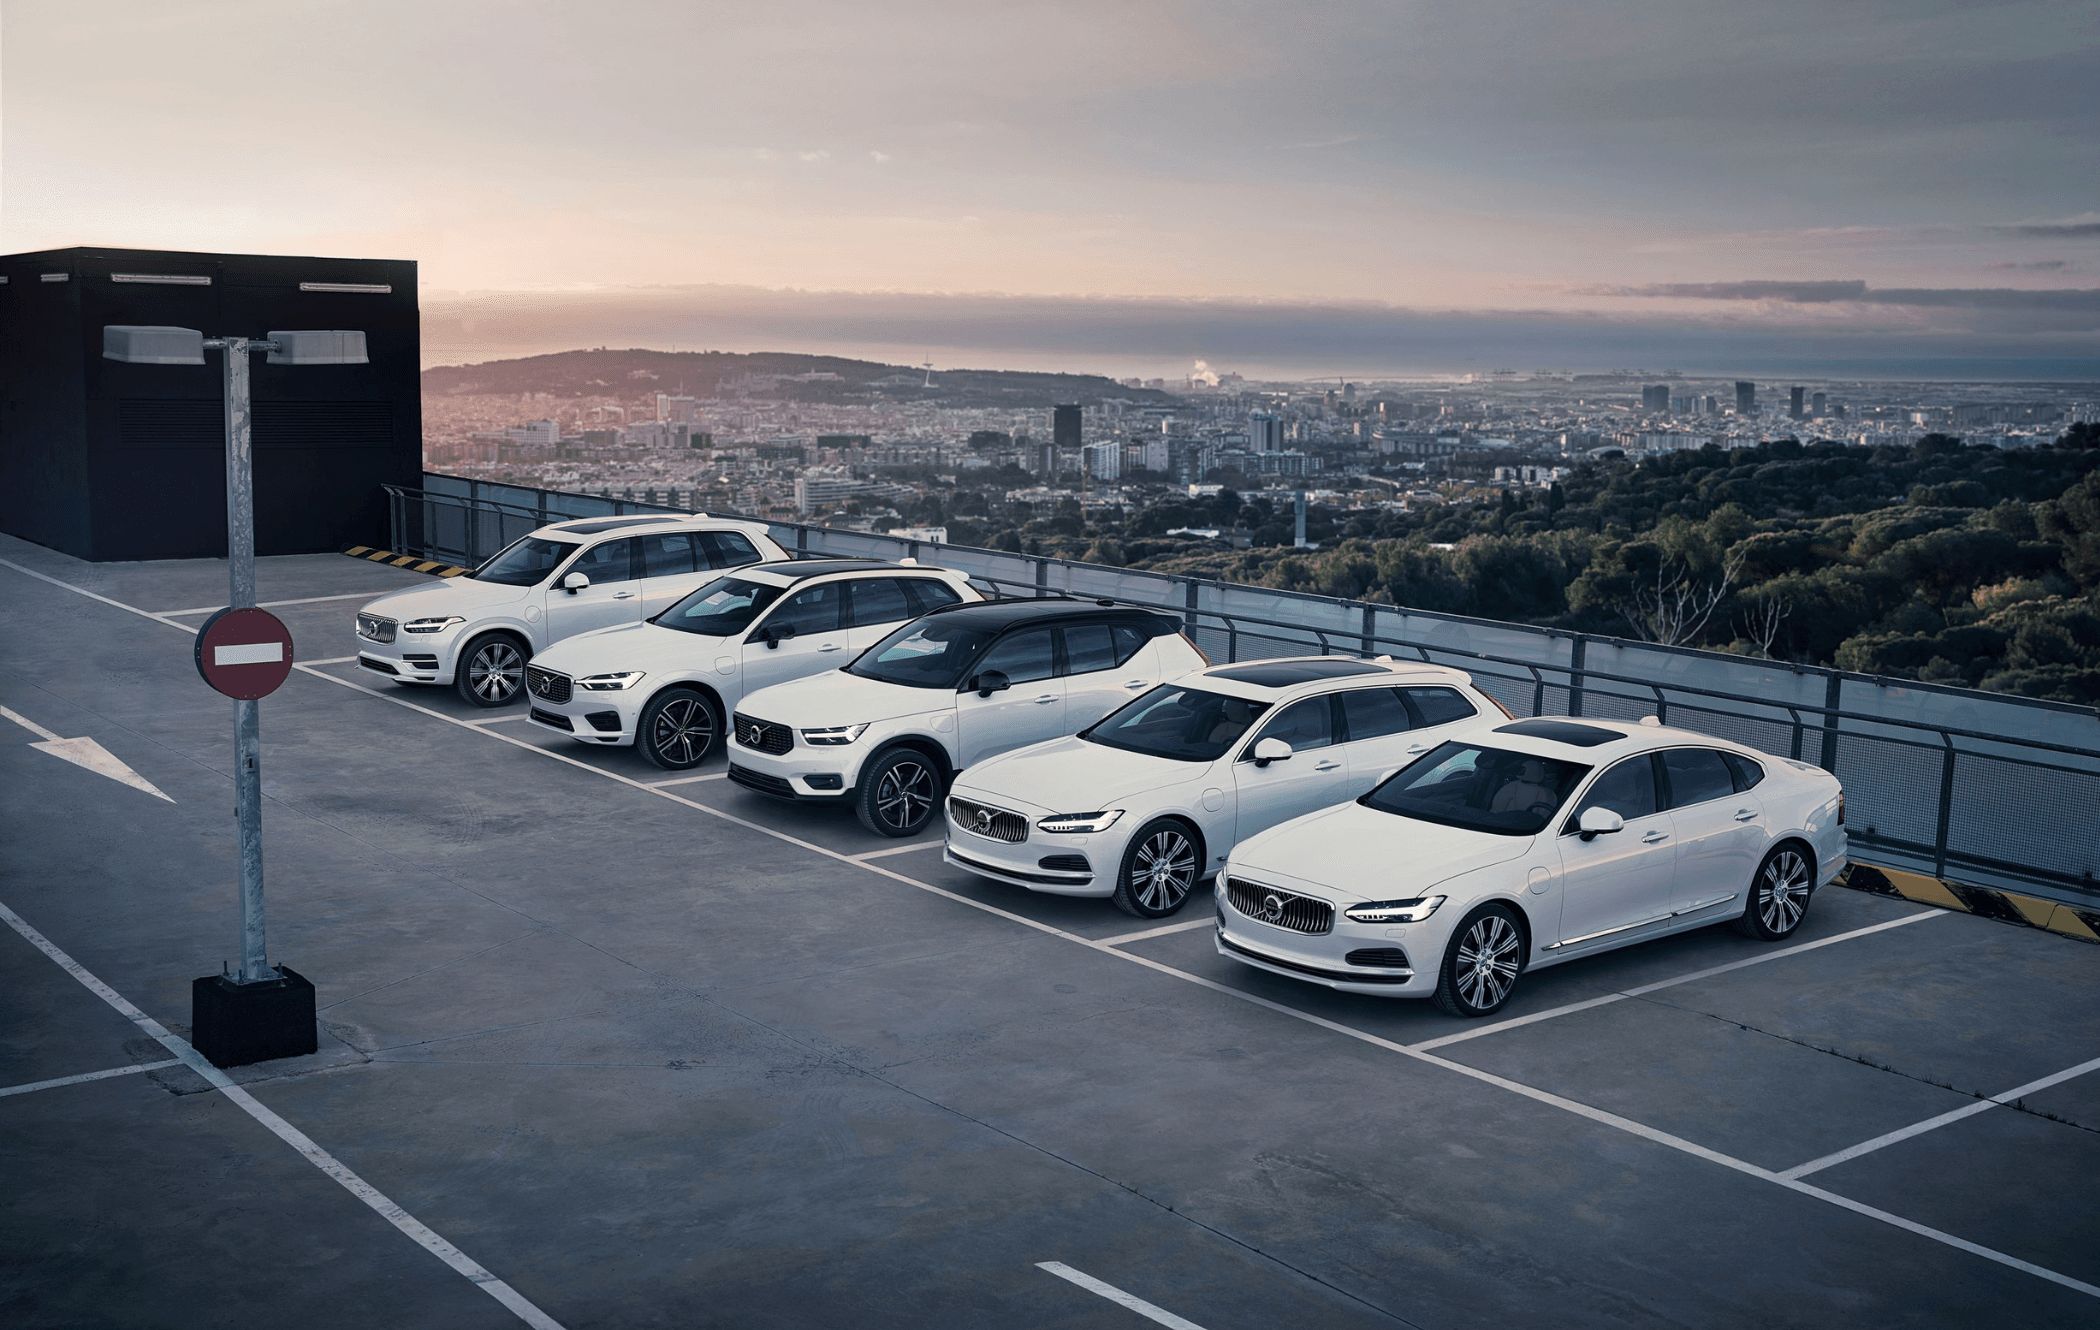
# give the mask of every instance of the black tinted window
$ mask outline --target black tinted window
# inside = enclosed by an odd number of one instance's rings
[[[1402,816],[1502,835],[1533,835],[1548,825],[1566,796],[1589,770],[1586,765],[1447,741],[1358,800],[1363,806]]]
[[[1573,816],[1578,819],[1581,813],[1592,807],[1601,807],[1616,813],[1628,821],[1655,814],[1659,809],[1652,759],[1648,753],[1619,762],[1601,776],[1575,809]]]
[[[904,581],[904,585],[913,599],[916,612],[922,614],[939,607],[959,603],[963,598],[954,588],[945,582],[930,578],[911,578]]]
[[[1285,708],[1268,721],[1260,730],[1255,741],[1256,746],[1262,739],[1277,738],[1290,744],[1295,753],[1332,745],[1333,735],[1330,697],[1322,696],[1304,699]],[[1241,760],[1252,760],[1254,745],[1249,745]]]
[[[1082,733],[1081,737],[1091,742],[1175,760],[1208,762],[1220,758],[1266,708],[1266,704],[1162,684],[1145,693]]]
[[[1115,665],[1120,666],[1126,663],[1140,651],[1149,639],[1147,634],[1140,629],[1126,624],[1119,624],[1112,627],[1113,638],[1115,645]]]
[[[1761,782],[1765,774],[1763,767],[1755,761],[1725,751],[1722,756],[1730,771],[1736,792],[1745,792]]]
[[[960,682],[964,671],[991,638],[990,631],[957,624],[941,617],[904,624],[863,653],[846,671],[859,676],[907,686],[953,688]]]
[[[1067,673],[1077,675],[1112,669],[1118,664],[1115,653],[1115,643],[1109,626],[1104,624],[1067,625],[1063,630],[1067,663]]]
[[[915,617],[911,610],[903,585],[895,578],[855,580],[852,584],[852,622],[855,626],[893,624]]]
[[[634,547],[639,543],[635,537],[604,542],[583,552],[563,574],[564,578],[573,573],[585,573],[593,586],[633,580],[632,564]]]
[[[1420,715],[1424,726],[1437,726],[1471,717],[1477,714],[1476,709],[1465,697],[1454,689],[1442,687],[1414,687],[1406,690]]]
[[[977,665],[977,671],[997,670],[1005,674],[1013,684],[1050,678],[1054,672],[1051,629],[1038,628],[1012,634],[998,641]]]
[[[691,573],[706,568],[705,562],[697,557],[692,535],[688,533],[671,533],[640,537],[644,559],[644,577],[655,577]]]
[[[476,580],[515,586],[537,585],[564,559],[576,549],[575,543],[528,536],[514,543],[489,560],[471,575]]]
[[[742,632],[758,614],[780,597],[782,588],[726,576],[718,578],[693,592],[652,620],[659,626],[702,635],[729,636]]]
[[[737,532],[705,532],[697,536],[709,565],[716,568],[736,566],[761,561],[763,556],[748,538]]]
[[[797,635],[803,636],[834,631],[841,626],[843,583],[827,583],[802,589],[787,599],[764,623],[767,628],[793,627]]]
[[[1674,749],[1665,751],[1662,756],[1668,779],[1670,807],[1682,807],[1725,797],[1735,792],[1734,780],[1719,752],[1707,749]]]
[[[1341,695],[1347,735],[1350,741],[1374,738],[1406,731],[1412,727],[1412,719],[1399,689],[1382,688],[1350,691]]]

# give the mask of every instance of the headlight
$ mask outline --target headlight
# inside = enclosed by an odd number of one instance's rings
[[[1124,810],[1117,809],[1102,811],[1053,815],[1037,822],[1038,829],[1051,833],[1087,833],[1104,831],[1113,826],[1122,815]]]
[[[618,691],[627,689],[645,677],[644,673],[639,671],[624,671],[599,674],[583,678],[577,681],[581,688],[592,691]]]
[[[410,620],[404,626],[405,630],[411,633],[426,634],[439,632],[453,625],[465,622],[462,616],[450,616],[448,617],[427,617]]]
[[[866,731],[870,723],[864,722],[845,726],[799,730],[800,736],[805,742],[814,745],[845,745],[854,742]]]
[[[1365,903],[1346,908],[1344,915],[1352,921],[1367,923],[1410,923],[1423,921],[1430,917],[1445,900],[1445,895],[1429,897]]]

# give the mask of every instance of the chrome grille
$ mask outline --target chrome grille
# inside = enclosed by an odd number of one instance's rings
[[[359,636],[378,643],[393,643],[396,639],[397,621],[379,616],[361,613],[356,616],[356,631]]]
[[[527,688],[532,695],[556,704],[568,703],[572,694],[572,681],[568,676],[534,665],[528,665],[526,671]]]
[[[1228,878],[1226,889],[1227,899],[1234,909],[1248,918],[1287,930],[1310,935],[1331,933],[1334,916],[1333,904],[1239,878]]]
[[[784,724],[766,722],[738,713],[733,716],[733,729],[736,742],[741,746],[773,755],[785,754],[793,747],[794,739],[792,729]]]
[[[948,804],[949,815],[954,825],[963,830],[979,836],[1008,843],[1022,843],[1028,838],[1028,820],[1020,814],[983,805],[952,796]]]

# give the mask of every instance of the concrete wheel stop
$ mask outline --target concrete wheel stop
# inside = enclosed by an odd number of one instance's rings
[[[191,1043],[214,1066],[226,1068],[315,1053],[318,1049],[315,990],[313,984],[288,966],[274,966],[276,978],[241,984],[221,974],[194,979]]]

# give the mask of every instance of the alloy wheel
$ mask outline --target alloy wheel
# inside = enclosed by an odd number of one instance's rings
[[[1179,906],[1194,885],[1196,870],[1195,850],[1186,835],[1167,827],[1155,833],[1144,841],[1132,859],[1129,889],[1147,911],[1165,914]]]
[[[524,661],[522,655],[510,643],[499,640],[485,644],[474,651],[468,663],[468,682],[470,690],[483,702],[490,704],[506,702],[517,695],[523,684]]]
[[[1784,850],[1768,862],[1760,878],[1756,905],[1760,920],[1768,932],[1776,936],[1788,933],[1797,925],[1805,911],[1808,888],[1808,872],[1805,860],[1797,851]]]
[[[937,784],[933,772],[921,763],[907,758],[893,763],[884,770],[877,784],[874,801],[878,817],[889,827],[902,832],[917,827],[935,803]]]
[[[1519,933],[1508,918],[1499,913],[1489,913],[1476,920],[1467,931],[1459,948],[1455,978],[1458,991],[1468,1005],[1480,1010],[1491,1010],[1502,1002],[1514,985],[1518,972]]]
[[[715,725],[712,710],[698,697],[685,696],[674,698],[659,709],[652,728],[650,742],[668,765],[681,768],[698,763],[710,752],[715,742]]]

